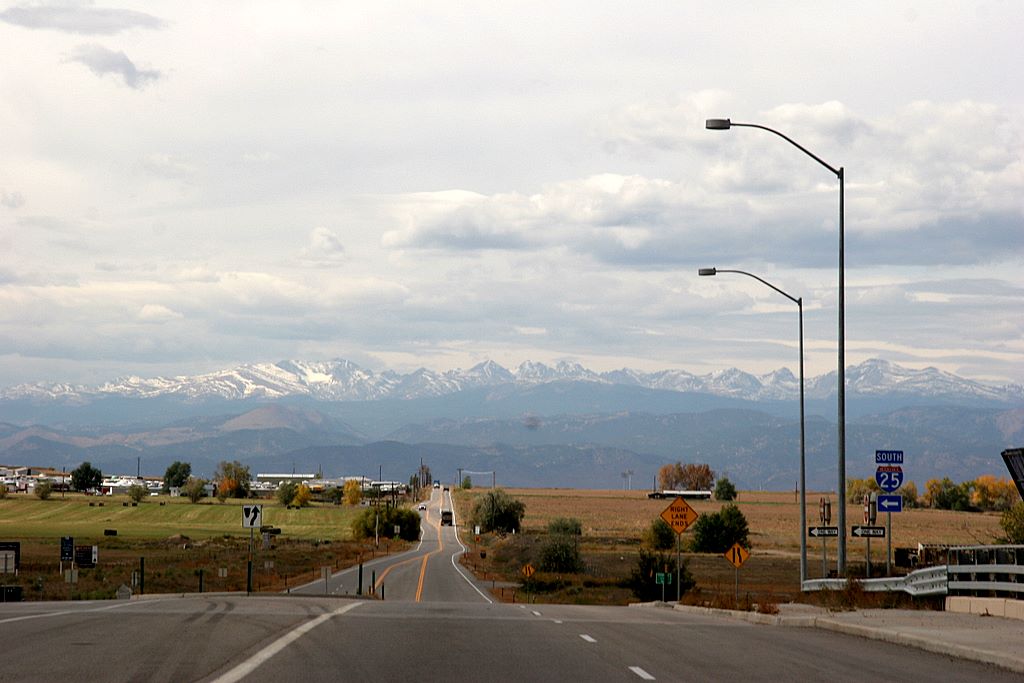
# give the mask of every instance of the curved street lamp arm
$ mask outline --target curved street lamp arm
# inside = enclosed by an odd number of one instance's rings
[[[764,125],[748,123],[739,123],[730,121],[730,126],[752,127],[761,129],[777,135],[799,149],[807,155],[829,170],[838,177],[841,178],[843,174],[843,168],[837,169],[786,135],[778,131]]]
[[[715,273],[731,273],[742,274],[757,280],[763,284],[769,287],[802,307],[802,299],[799,299],[792,296],[771,283],[756,275],[742,270],[724,269],[715,269]]]

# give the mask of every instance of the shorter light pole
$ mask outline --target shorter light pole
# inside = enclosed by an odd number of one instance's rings
[[[699,269],[699,276],[714,276],[720,273],[733,273],[740,274],[753,278],[797,304],[799,316],[799,344],[800,448],[799,484],[800,492],[800,545],[801,549],[800,570],[801,591],[803,584],[807,579],[807,549],[806,540],[807,534],[806,511],[805,456],[805,417],[804,394],[804,346],[802,298],[796,298],[767,281],[749,272],[737,270],[718,269],[713,267]]]

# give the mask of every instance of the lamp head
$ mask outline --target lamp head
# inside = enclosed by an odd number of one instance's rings
[[[731,120],[728,118],[713,118],[709,119],[706,119],[706,129],[713,130],[728,130],[731,126]]]
[[[717,272],[716,268],[712,267],[713,268],[700,268],[698,272],[699,272],[699,276],[716,276]]]

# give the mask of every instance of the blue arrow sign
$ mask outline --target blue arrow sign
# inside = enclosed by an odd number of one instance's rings
[[[881,494],[877,496],[877,508],[879,512],[903,512],[903,496],[898,494],[894,495]]]

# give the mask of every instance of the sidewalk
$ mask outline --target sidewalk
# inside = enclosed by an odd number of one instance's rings
[[[677,610],[726,616],[760,624],[794,627],[817,628],[873,639],[994,665],[1019,673],[1024,673],[1024,621],[1005,617],[943,611],[872,609],[841,612],[832,612],[824,608],[805,604],[778,604],[779,614],[775,615],[680,605],[673,606]]]

